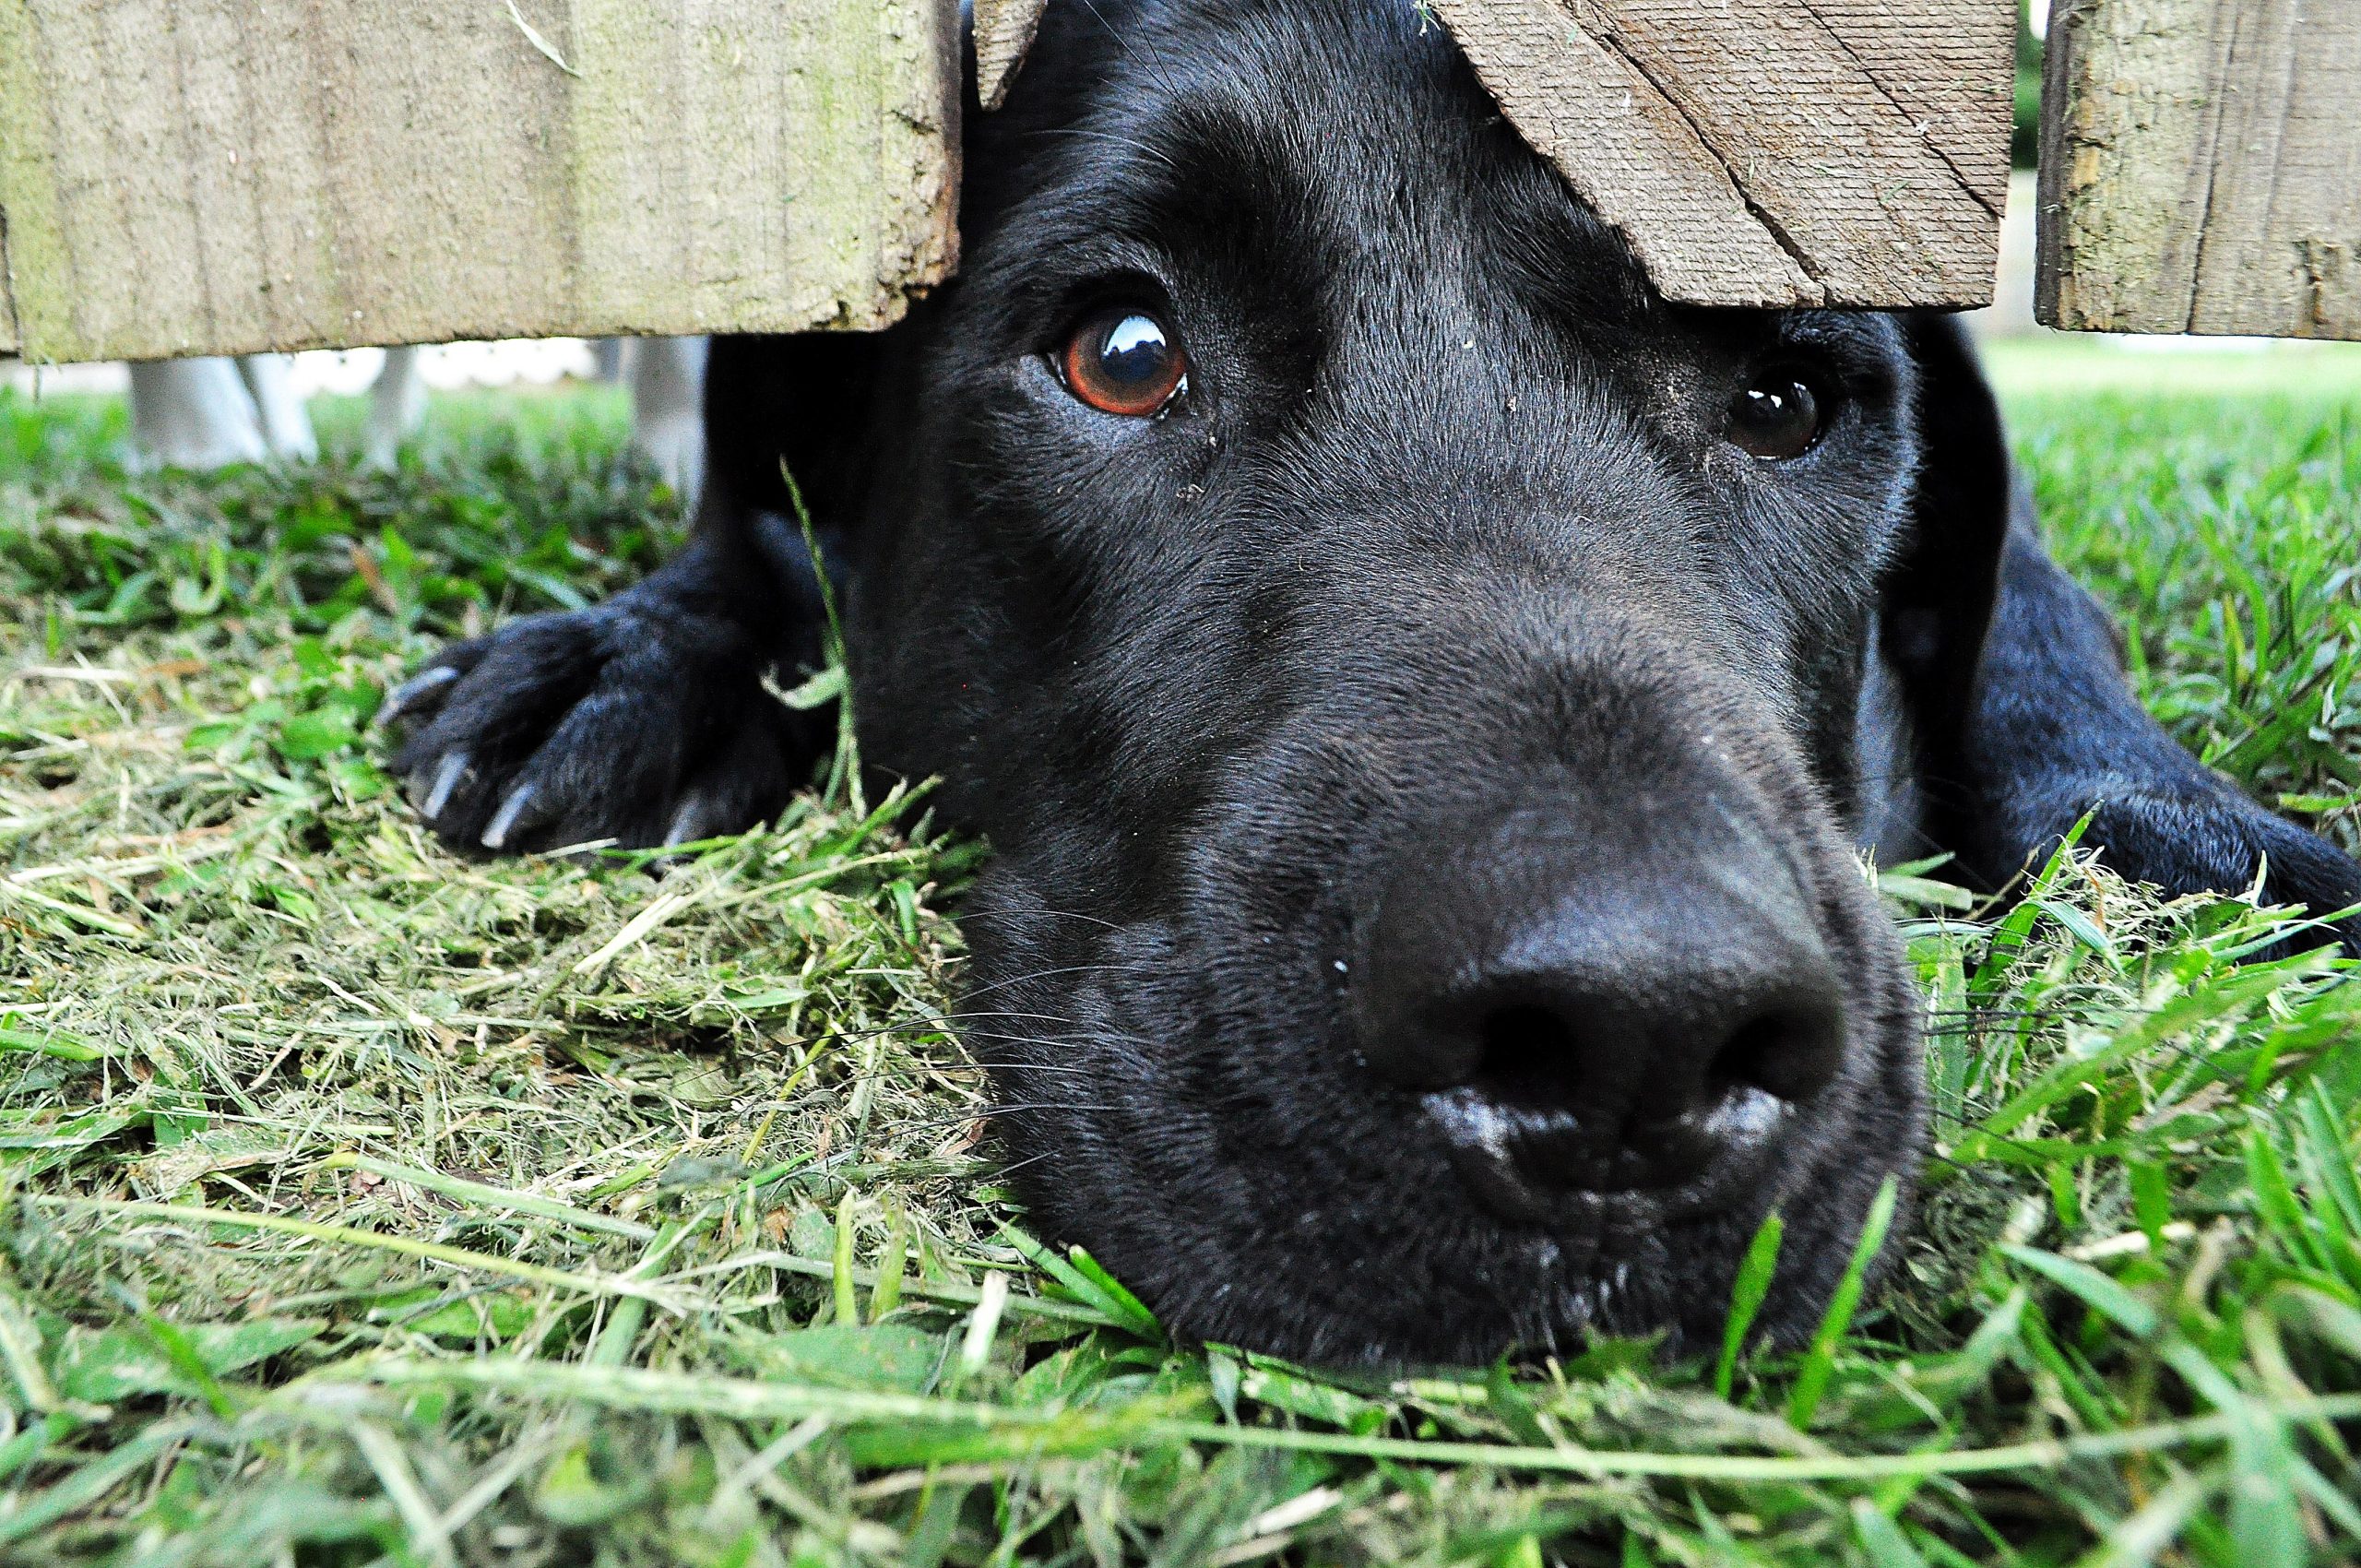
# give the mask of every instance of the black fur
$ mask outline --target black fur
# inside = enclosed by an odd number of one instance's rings
[[[970,119],[961,278],[881,336],[717,341],[706,392],[715,475],[693,549],[608,608],[524,622],[445,656],[461,675],[404,694],[415,729],[398,761],[422,799],[462,754],[434,827],[471,849],[517,778],[540,792],[506,848],[612,834],[635,843],[751,825],[805,778],[825,733],[762,693],[765,668],[791,681],[818,648],[811,567],[775,474],[782,458],[805,486],[847,600],[857,716],[872,763],[945,781],[943,802],[998,852],[972,899],[970,1005],[1010,1113],[999,1123],[1044,1225],[1087,1245],[1184,1333],[1331,1360],[1473,1359],[1606,1330],[1712,1336],[1740,1251],[1768,1206],[1786,1212],[1788,1241],[1764,1324],[1792,1336],[1816,1318],[1879,1182],[1918,1158],[1921,1067],[1912,986],[1851,851],[1893,784],[1864,757],[1902,749],[1917,827],[1998,883],[2099,804],[2093,839],[2130,873],[2176,887],[2243,888],[2267,854],[2273,896],[2330,909],[2361,898],[2353,863],[2246,802],[2172,744],[2127,695],[2105,624],[2017,520],[1998,416],[1961,333],[1939,318],[1677,309],[1499,117],[1441,32],[1405,0],[1106,0],[1053,6],[1007,109]],[[1541,1138],[1584,1178],[1498,1192],[1415,1078],[1456,1024],[1422,1025],[1403,1066],[1385,1030],[1406,972],[1447,1003],[1457,943],[1476,980],[1588,1040],[1578,1075],[1513,1041],[1502,1072],[1569,1098]],[[1153,422],[1102,415],[1067,394],[1047,357],[1080,312],[1115,297],[1162,311],[1192,355],[1189,394]],[[1664,1084],[1733,1073],[1772,1085],[1781,1120],[1691,1182],[1595,1179],[1662,1125]],[[1793,463],[1763,464],[1723,440],[1723,411],[1750,374],[1807,361],[1836,398],[1829,434]],[[1760,990],[1798,964],[1828,978],[1778,1020],[1833,1008],[1835,1032],[1774,1039],[1766,1061],[1676,1038],[1732,974]],[[1883,659],[1896,711],[1864,731],[1863,681]]]

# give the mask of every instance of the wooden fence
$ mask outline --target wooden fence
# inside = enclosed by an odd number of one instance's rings
[[[0,350],[55,362],[492,337],[877,327],[954,267],[962,58],[955,0],[0,0]],[[1631,244],[1666,293],[1694,303],[1975,305],[1989,298],[2007,171],[2014,0],[1427,0],[1514,125]],[[2361,0],[2057,0],[2046,103],[2041,311],[2060,327],[2361,337]],[[1022,65],[1045,0],[975,0],[978,82],[986,106],[1023,88]]]
[[[956,14],[937,0],[0,0],[0,347],[55,361],[516,336],[683,333],[882,326],[953,266],[959,68]]]
[[[2075,329],[2361,339],[2361,0],[2058,0],[2048,30],[2043,136],[2037,314],[2050,325]]]

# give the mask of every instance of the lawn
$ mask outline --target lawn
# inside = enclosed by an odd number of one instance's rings
[[[978,850],[939,833],[921,791],[875,802],[806,798],[769,829],[704,847],[681,865],[459,862],[404,814],[368,723],[386,686],[444,637],[508,613],[583,602],[641,573],[680,530],[675,503],[623,457],[620,400],[599,390],[445,397],[409,467],[131,479],[115,465],[124,416],[104,399],[0,400],[0,1562],[262,1565],[892,1562],[2084,1563],[2296,1564],[2361,1558],[2361,984],[2326,954],[2249,963],[2284,920],[2230,898],[2161,905],[2070,854],[2042,869],[2024,904],[1969,908],[1930,866],[1884,873],[1926,988],[1938,1140],[1893,1279],[1801,1349],[1669,1361],[1643,1343],[1600,1343],[1577,1360],[1339,1378],[1220,1348],[1175,1348],[1118,1283],[1029,1237],[981,1121],[990,1093],[944,1017],[962,952],[953,917]],[[2024,350],[2001,360],[2019,443],[2059,548],[2130,624],[2142,693],[2187,742],[2284,809],[2361,849],[2361,376],[2292,360],[2193,392]],[[350,449],[358,409],[320,410],[331,451]]]

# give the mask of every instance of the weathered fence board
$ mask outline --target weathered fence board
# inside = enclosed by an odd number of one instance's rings
[[[1554,160],[1592,208],[1627,234],[1656,285],[1673,299],[1713,304],[1972,305],[1990,300],[2007,182],[2015,9],[2012,0],[1430,0],[1490,92],[1530,143]],[[994,105],[1029,42],[1045,0],[976,0],[977,50],[983,102]]]
[[[973,40],[979,100],[986,110],[999,109],[1033,42],[1046,0],[972,0]]]
[[[2361,5],[2352,0],[2058,0],[2050,18],[2044,100],[2037,316],[2052,326],[2077,329],[2361,339]]]
[[[8,281],[6,231],[5,221],[0,220],[0,354],[14,354],[19,347],[14,309]],[[0,209],[0,219],[5,219],[5,209]]]
[[[959,62],[955,6],[943,0],[0,0],[0,205],[8,326],[27,356],[63,361],[507,336],[877,327],[899,316],[908,291],[940,279],[953,265]]]
[[[1990,299],[2006,186],[2013,7],[2004,0],[1434,0],[1434,6],[1510,118],[1607,220],[1623,230],[1666,294],[1695,303],[1741,304],[1980,304]]]

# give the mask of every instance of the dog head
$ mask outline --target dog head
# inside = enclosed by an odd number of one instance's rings
[[[967,911],[975,956],[964,1017],[1007,1103],[998,1125],[1046,1226],[1087,1246],[1184,1333],[1326,1360],[1478,1359],[1602,1332],[1712,1336],[1749,1239],[1775,1208],[1787,1239],[1762,1324],[1793,1336],[1817,1318],[1880,1182],[1916,1163],[1923,1092],[1913,987],[1850,846],[1864,804],[1857,717],[1881,603],[1925,508],[1933,332],[1885,315],[1679,309],[1500,117],[1442,32],[1406,0],[1056,5],[1005,109],[970,121],[961,277],[883,338],[813,346],[789,448],[846,564],[857,717],[871,761],[946,781],[946,802],[998,851]]]

